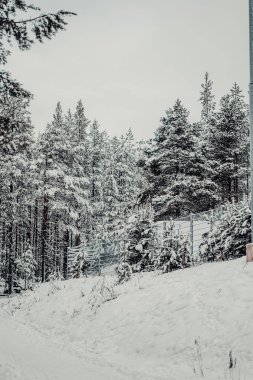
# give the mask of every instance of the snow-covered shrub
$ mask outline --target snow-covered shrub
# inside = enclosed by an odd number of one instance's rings
[[[88,259],[88,255],[87,253],[84,249],[80,252],[78,252],[75,258],[71,269],[70,272],[72,278],[79,278],[85,275],[87,275],[87,271],[90,265]]]
[[[17,257],[14,262],[15,268],[15,273],[17,278],[17,282],[19,280],[24,280],[24,288],[26,289],[31,287],[34,279],[35,273],[35,271],[37,264],[35,260],[30,246],[27,246],[27,248],[22,256]]]
[[[51,281],[49,286],[47,296],[50,296],[54,294],[62,289],[60,285],[59,281]]]
[[[47,281],[53,282],[58,281],[63,281],[64,279],[64,278],[59,269],[57,270],[56,268],[56,270],[49,274],[47,278]]]
[[[124,281],[124,276],[129,276],[128,269],[125,265],[126,263],[130,265],[132,272],[151,271],[158,269],[166,272],[191,266],[192,262],[189,236],[182,233],[179,227],[176,228],[173,222],[167,224],[163,238],[159,237],[157,227],[154,222],[154,213],[151,207],[145,207],[137,210],[128,220],[125,227],[125,235],[122,240],[121,249],[121,261],[124,266],[118,266],[117,273],[120,281]]]
[[[200,247],[200,255],[203,261],[226,260],[240,257],[245,255],[245,245],[250,242],[250,222],[251,224],[250,210],[247,202],[242,202],[235,205],[229,205],[223,215],[214,221],[214,225],[212,230],[210,233],[203,235],[203,242]]]
[[[189,236],[182,233],[179,229],[175,227],[175,225],[172,221],[166,228],[165,235],[163,239],[160,243],[160,248],[156,252],[154,260],[154,265],[156,269],[161,269],[165,273],[173,270],[186,268],[190,266],[192,262],[190,246]]]
[[[116,266],[115,270],[117,277],[119,285],[120,284],[125,282],[129,280],[131,280],[130,279],[132,275],[132,271],[131,267],[128,263],[124,262],[123,262]]]
[[[101,305],[114,299],[117,298],[117,294],[115,291],[113,284],[110,284],[110,283],[105,276],[100,278],[99,279],[94,285],[91,290],[91,292],[89,297],[88,302],[92,310],[96,313],[97,310]]]
[[[133,215],[128,218],[125,229],[125,235],[123,238],[123,245],[121,248],[121,262],[128,263],[131,267],[133,272],[149,271],[154,269],[153,262],[153,258],[155,251],[156,234],[154,227],[154,215],[153,211],[150,207],[146,207],[137,210]]]

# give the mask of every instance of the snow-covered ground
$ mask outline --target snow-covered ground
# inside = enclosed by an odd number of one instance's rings
[[[85,380],[97,380],[101,379],[108,380],[125,380],[126,378],[109,368],[97,366],[88,360],[84,360],[64,350],[49,340],[46,336],[23,324],[17,323],[13,320],[7,320],[6,316],[0,318],[0,380]]]
[[[240,259],[230,262],[207,264],[198,267],[162,275],[151,273],[135,276],[129,283],[114,287],[114,277],[92,278],[45,284],[39,287],[33,292],[7,300],[1,300],[0,327],[0,380],[80,380],[187,380],[204,378],[210,380],[226,379],[241,380],[253,380],[253,265],[249,264],[243,269],[245,259]],[[229,369],[229,353],[236,368]]]

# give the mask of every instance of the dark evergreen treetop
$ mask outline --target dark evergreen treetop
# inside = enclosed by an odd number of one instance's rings
[[[220,105],[220,109],[216,116],[215,123],[211,126],[208,151],[207,152],[208,159],[211,161],[216,174],[214,178],[215,182],[219,185],[220,191],[220,195],[222,202],[226,201],[230,201],[234,198],[237,202],[241,198],[247,187],[247,181],[249,161],[249,132],[248,109],[239,86],[235,83],[229,93],[221,98]]]
[[[28,109],[30,100],[29,99],[15,98],[9,98],[4,102],[0,102],[0,155],[4,156],[5,155],[21,152],[28,149],[33,139],[33,129],[31,125],[30,116]]]
[[[7,46],[11,47],[13,42],[15,41],[21,50],[27,50],[31,48],[32,44],[36,41],[42,42],[46,39],[51,39],[58,31],[63,30],[67,24],[66,20],[66,16],[76,15],[74,13],[61,10],[56,13],[39,13],[41,9],[31,4],[27,4],[26,0],[1,0],[0,5],[0,64],[6,64],[10,51]],[[31,95],[19,85],[20,84],[11,78],[8,72],[0,70],[0,94],[3,96],[28,97]],[[22,18],[21,14],[26,14],[24,18]]]
[[[209,73],[206,72],[205,75],[204,82],[201,86],[201,92],[200,101],[202,106],[201,115],[201,120],[203,124],[208,123],[208,122],[213,115],[215,111],[215,102],[213,92],[213,83],[210,79]]]
[[[161,118],[161,124],[155,133],[155,137],[148,147],[144,150],[144,159],[142,163],[142,168],[148,181],[147,189],[144,190],[140,197],[140,203],[152,201],[156,214],[156,218],[160,219],[183,216],[193,212],[200,212],[211,207],[215,199],[215,185],[208,178],[207,174],[209,167],[199,147],[199,142],[198,133],[194,130],[196,126],[191,124],[188,120],[189,114],[188,110],[183,105],[179,98],[175,103],[173,107],[167,110],[165,117]]]

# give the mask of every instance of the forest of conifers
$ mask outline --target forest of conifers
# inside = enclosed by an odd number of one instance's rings
[[[50,276],[58,274],[66,277],[67,265],[67,248],[88,242],[106,232],[111,232],[141,205],[153,205],[156,220],[176,218],[214,208],[229,201],[237,202],[248,196],[249,176],[249,141],[248,108],[238,85],[234,84],[229,92],[216,105],[212,90],[213,84],[207,73],[201,88],[200,100],[202,108],[200,121],[196,123],[189,123],[189,113],[179,99],[164,113],[152,139],[147,142],[136,142],[130,129],[123,137],[109,137],[96,120],[90,121],[82,102],[78,102],[74,110],[63,111],[60,103],[57,104],[55,112],[43,133],[35,137],[29,114],[29,100],[16,97],[8,97],[0,102],[1,123],[5,125],[0,131],[0,179],[1,183],[0,202],[0,229],[1,275],[10,285],[16,279],[32,272],[38,281],[46,281]]]

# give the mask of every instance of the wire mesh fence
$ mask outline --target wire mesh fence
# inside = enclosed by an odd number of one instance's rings
[[[84,254],[85,259],[88,263],[86,274],[96,274],[100,275],[104,273],[109,273],[113,271],[113,267],[119,262],[120,254],[120,241],[118,240],[112,242],[104,239],[96,239],[94,241],[74,247],[68,248],[68,267],[67,276],[69,279],[72,275],[72,269],[77,258],[78,254]]]
[[[119,263],[125,252],[126,246],[129,243],[125,236],[111,241],[107,239],[97,239],[85,244],[75,247],[68,248],[68,278],[71,278],[71,270],[78,254],[84,252],[88,265],[87,274],[96,274],[100,275],[104,273],[113,273],[115,266]],[[153,226],[158,243],[164,239],[171,224],[177,233],[189,237],[192,259],[198,261],[200,247],[203,242],[203,237],[213,229],[215,222],[220,219],[227,209],[228,205],[215,209],[195,214],[191,214],[181,218],[164,221],[157,221]]]
[[[157,227],[157,233],[160,238],[165,235],[167,230],[168,224],[173,224],[175,229],[178,231],[178,235],[180,234],[187,235],[190,241],[192,257],[197,260],[199,256],[200,247],[203,242],[203,238],[213,229],[215,224],[217,220],[219,220],[226,211],[228,207],[231,207],[231,205],[225,205],[218,208],[194,214],[191,214],[181,218],[173,219],[169,221],[162,221],[156,223]]]

